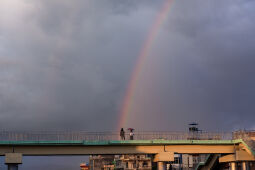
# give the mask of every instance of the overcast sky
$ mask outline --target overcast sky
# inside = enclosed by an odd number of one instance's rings
[[[129,79],[141,49],[156,18],[162,8],[165,0],[31,0],[0,0],[0,129],[51,130],[76,130],[97,131],[114,130],[118,122],[118,118]],[[254,122],[255,118],[255,77],[255,47],[255,1],[249,0],[175,0],[166,20],[163,24],[154,42],[146,61],[142,76],[137,86],[137,92],[133,111],[129,115],[129,126],[141,130],[185,130],[189,122],[197,121],[201,129],[210,130],[228,131],[243,128],[250,129],[255,128]]]

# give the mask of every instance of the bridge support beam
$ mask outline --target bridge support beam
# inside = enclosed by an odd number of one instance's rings
[[[18,164],[22,164],[22,154],[20,153],[6,153],[5,156],[5,163],[8,167],[8,170],[18,170]]]
[[[157,162],[157,169],[160,170],[166,170],[166,162],[173,161],[174,161],[174,152],[159,152],[161,153],[157,153],[154,157],[153,162]]]
[[[157,153],[154,157],[153,162],[165,162],[174,161],[174,152],[159,152],[161,153]]]

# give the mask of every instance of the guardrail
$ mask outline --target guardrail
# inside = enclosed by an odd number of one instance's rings
[[[24,131],[0,131],[0,141],[76,141],[80,140],[91,141],[99,141],[116,140],[120,140],[120,132],[95,132],[73,131],[34,131],[30,132]],[[233,133],[217,132],[195,132],[191,133],[187,132],[143,132],[139,131],[134,133],[134,140],[229,140],[233,139]],[[126,131],[125,138],[127,140],[129,140],[129,135]]]

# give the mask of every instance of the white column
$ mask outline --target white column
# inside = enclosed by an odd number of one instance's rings
[[[246,162],[242,162],[242,170],[247,170]]]
[[[157,170],[166,170],[166,164],[163,162],[157,162]]]
[[[236,170],[236,163],[235,162],[231,162],[231,170]]]

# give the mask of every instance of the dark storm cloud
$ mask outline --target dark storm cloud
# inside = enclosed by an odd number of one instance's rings
[[[156,45],[158,50],[155,54],[161,53],[161,59],[157,58],[161,63],[161,69],[158,87],[162,86],[165,88],[159,88],[157,102],[162,106],[155,112],[160,112],[162,108],[167,108],[162,115],[168,119],[164,119],[166,126],[170,127],[173,129],[183,128],[183,124],[192,120],[200,122],[202,128],[206,129],[229,130],[240,128],[254,128],[253,122],[255,109],[252,103],[255,96],[253,87],[255,83],[253,76],[254,72],[254,32],[254,18],[255,14],[253,10],[255,3],[251,1],[198,1],[176,1],[173,7],[163,33],[162,36],[168,36]],[[177,119],[182,124],[170,123]],[[162,82],[162,77],[166,78]],[[167,54],[161,51],[169,52]]]
[[[105,1],[31,1],[2,1],[0,16],[0,45],[1,95],[1,128],[46,128],[89,129],[112,129],[117,120],[117,115],[129,76],[149,29],[164,1],[123,1],[119,0]],[[215,125],[207,120],[213,119],[218,123],[220,128],[252,127],[252,114],[254,110],[252,105],[254,80],[252,76],[254,72],[253,66],[254,22],[254,1],[229,0],[223,1],[203,1],[199,0],[187,1],[182,0],[174,2],[168,18],[159,35],[151,52],[151,56],[158,55],[147,61],[156,69],[150,69],[145,77],[161,74],[151,79],[162,83],[157,84],[160,88],[145,86],[141,92],[150,99],[153,92],[157,96],[148,101],[149,103],[155,100],[152,111],[147,107],[148,120],[141,124],[148,128],[160,107],[160,113],[162,118],[167,121],[164,126],[160,125],[161,118],[157,123],[160,130],[175,127],[179,129],[191,119],[196,119],[209,129]],[[221,119],[223,115],[230,118],[225,121]],[[169,122],[176,120],[180,121],[177,125]],[[94,122],[97,122],[103,126],[95,126]],[[150,93],[145,89],[154,88]],[[138,127],[139,120],[133,124]],[[165,93],[160,91],[169,91]]]
[[[1,69],[2,73],[1,90],[1,126],[4,128],[58,128],[71,129],[75,128],[92,130],[97,128],[102,130],[103,127],[110,128],[114,127],[112,123],[115,119],[125,80],[128,78],[121,78],[128,75],[129,68],[130,64],[136,55],[136,51],[133,52],[126,48],[128,46],[131,48],[137,44],[130,41],[133,37],[127,34],[137,31],[125,24],[125,20],[128,19],[126,14],[131,7],[126,8],[123,14],[121,8],[134,4],[126,4],[112,2],[78,1],[70,3],[70,1],[23,1],[21,2],[3,2],[5,10],[2,14],[1,34],[3,47],[1,54]],[[13,10],[7,11],[6,8],[13,4]],[[93,126],[94,122],[103,125],[99,127]],[[135,21],[130,20],[130,24]],[[127,57],[131,55],[130,59]]]

